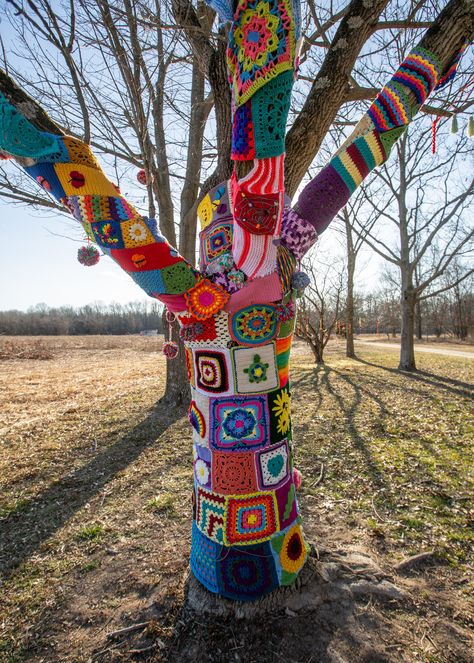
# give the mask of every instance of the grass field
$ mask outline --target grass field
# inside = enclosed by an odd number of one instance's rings
[[[0,663],[65,661],[146,660],[144,653],[110,647],[105,633],[138,620],[153,600],[155,607],[154,633],[159,644],[149,660],[165,660],[174,636],[176,608],[189,555],[192,469],[190,437],[184,412],[167,409],[157,403],[164,389],[164,362],[157,337],[82,337],[0,340],[0,566],[4,579],[0,589]],[[399,624],[404,654],[394,661],[469,661],[473,643],[468,633],[473,624],[472,581],[474,532],[473,477],[474,418],[472,405],[474,361],[427,354],[418,356],[419,373],[411,375],[397,372],[397,353],[362,346],[359,360],[347,360],[337,342],[329,347],[326,364],[317,368],[301,345],[292,360],[295,461],[303,475],[301,506],[307,535],[317,548],[356,546],[369,552],[387,570],[407,556],[434,550],[433,565],[418,580],[419,612],[394,611],[390,618]],[[426,633],[425,623],[453,624],[451,637],[444,626]]]

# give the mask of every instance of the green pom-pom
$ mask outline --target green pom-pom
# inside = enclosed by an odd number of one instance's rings
[[[455,115],[453,115],[451,121],[451,125],[450,130],[452,134],[457,134],[459,129],[458,124],[457,116]]]

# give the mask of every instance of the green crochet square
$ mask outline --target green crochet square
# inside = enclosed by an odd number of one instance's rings
[[[166,294],[181,294],[185,292],[195,285],[196,281],[196,277],[190,265],[183,261],[182,261],[166,267],[161,270]]]
[[[254,126],[255,154],[256,158],[264,158],[278,156],[284,153],[285,145],[286,122],[290,106],[291,93],[293,82],[293,71],[287,71],[275,77],[255,93],[252,99],[252,119]]]

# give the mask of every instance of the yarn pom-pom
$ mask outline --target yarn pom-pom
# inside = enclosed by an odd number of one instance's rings
[[[228,272],[228,279],[236,285],[239,286],[243,285],[245,281],[245,274],[240,270],[236,269],[232,269],[232,270]]]
[[[232,269],[234,265],[234,262],[233,257],[231,253],[224,253],[223,255],[219,257],[218,261],[217,261],[223,271],[227,271]]]
[[[137,174],[137,178],[138,182],[144,186],[146,186],[149,182],[147,176],[147,175],[144,169],[140,169]]]
[[[302,475],[301,473],[298,469],[294,468],[293,471],[293,482],[295,486],[296,491],[300,488],[302,481]]]
[[[164,343],[162,351],[165,356],[169,359],[173,359],[177,356],[178,352],[179,349],[177,344],[173,341],[169,341]]]
[[[94,246],[90,245],[85,245],[79,249],[77,254],[77,258],[80,263],[85,266],[92,266],[96,265],[99,261],[100,257],[100,253]]]
[[[292,288],[300,292],[301,292],[310,284],[310,280],[309,276],[305,273],[301,271],[296,271],[291,278],[291,282]]]

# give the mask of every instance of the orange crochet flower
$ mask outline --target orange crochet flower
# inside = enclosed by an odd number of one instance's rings
[[[230,296],[223,288],[213,283],[207,279],[202,279],[192,288],[184,293],[188,311],[197,318],[202,320],[206,319],[215,314],[223,308],[227,302]]]

